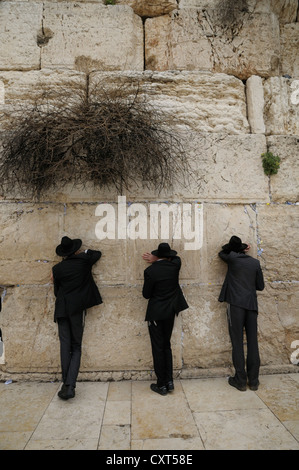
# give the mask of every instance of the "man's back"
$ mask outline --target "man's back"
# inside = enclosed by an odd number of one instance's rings
[[[72,314],[99,304],[103,302],[93,278],[91,270],[93,265],[101,256],[101,251],[88,250],[87,253],[83,253],[75,254],[70,256],[53,267],[54,292],[57,298],[57,308],[55,314],[55,318],[67,314]]]
[[[187,308],[188,306],[179,285],[179,273],[181,265],[181,261],[179,257],[175,257],[170,260],[164,260],[156,261],[144,271],[144,277],[143,296],[149,300],[146,316],[146,320],[161,320],[170,317],[171,315]]]
[[[219,297],[219,301],[225,301],[233,305],[245,308],[251,310],[257,310],[257,301],[256,290],[264,290],[264,283],[263,276],[259,261],[244,253],[237,253],[232,251],[228,254],[222,251],[218,255],[228,264],[228,271]]]
[[[143,289],[143,295],[145,298],[158,297],[167,297],[173,293],[177,288],[178,284],[179,272],[181,264],[179,257],[172,261],[167,260],[163,260],[157,261],[150,266],[145,270],[145,283]]]

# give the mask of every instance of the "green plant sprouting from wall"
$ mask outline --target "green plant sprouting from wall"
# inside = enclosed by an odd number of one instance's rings
[[[277,174],[278,170],[280,167],[280,157],[274,155],[270,152],[266,152],[261,155],[262,159],[262,162],[265,174],[269,176],[272,175]]]

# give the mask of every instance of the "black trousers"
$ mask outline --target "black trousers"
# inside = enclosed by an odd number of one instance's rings
[[[260,359],[258,346],[257,329],[257,311],[247,310],[233,305],[229,305],[227,310],[229,331],[232,344],[232,359],[235,370],[235,377],[239,384],[244,385],[248,382],[252,385],[258,384],[258,380],[260,363]],[[244,328],[246,333],[247,345],[246,370],[245,369],[245,363],[244,344],[243,340],[244,336]]]
[[[171,338],[174,322],[175,314],[170,319],[148,322],[149,332],[151,342],[153,359],[154,369],[157,379],[157,383],[158,387],[165,386],[168,382],[173,380],[173,365],[171,345]]]
[[[81,350],[85,317],[85,311],[68,317],[57,318],[60,343],[60,352],[62,376],[62,380],[65,385],[76,386],[76,382],[79,371],[81,359]]]

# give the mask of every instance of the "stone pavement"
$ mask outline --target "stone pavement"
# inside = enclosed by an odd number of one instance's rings
[[[95,382],[78,382],[76,390],[76,398],[66,401],[57,398],[60,383],[30,382],[17,382],[9,384],[0,383],[0,450],[7,450],[182,450],[235,450],[239,449],[258,450],[299,450],[299,373],[260,376],[260,390],[241,392],[228,385],[227,378],[185,379],[175,381],[175,392],[161,397],[150,390],[150,381]]]

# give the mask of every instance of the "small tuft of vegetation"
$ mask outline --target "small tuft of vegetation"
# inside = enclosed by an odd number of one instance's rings
[[[277,174],[280,167],[280,157],[274,155],[270,152],[266,152],[261,155],[262,159],[263,168],[266,175],[270,175]]]

